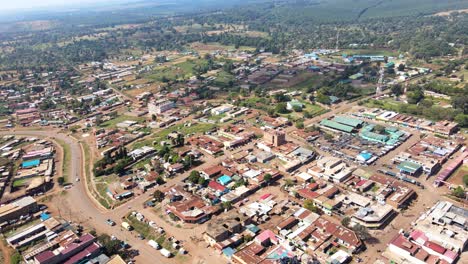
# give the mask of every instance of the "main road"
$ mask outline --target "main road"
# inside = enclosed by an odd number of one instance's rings
[[[139,196],[124,205],[112,210],[105,210],[91,197],[87,189],[83,163],[84,158],[80,143],[75,139],[61,132],[52,130],[12,130],[8,131],[0,131],[0,135],[16,135],[31,136],[47,138],[59,145],[58,140],[69,146],[71,159],[69,163],[68,178],[70,182],[74,182],[74,186],[68,190],[66,195],[62,196],[57,196],[56,199],[64,197],[69,211],[64,211],[65,216],[69,213],[72,219],[87,227],[95,228],[100,233],[107,233],[127,242],[135,249],[139,250],[139,255],[134,259],[139,263],[176,263],[175,258],[168,259],[159,254],[158,252],[136,237],[137,233],[127,231],[120,228],[120,218],[126,214],[132,208],[140,208],[146,199],[150,197],[150,193]],[[110,218],[114,220],[118,225],[111,227],[105,221]],[[80,178],[80,181],[75,181],[76,178]]]

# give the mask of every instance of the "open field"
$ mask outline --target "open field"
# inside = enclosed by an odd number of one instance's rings
[[[145,118],[143,117],[137,117],[122,115],[108,121],[104,122],[98,126],[103,128],[108,127],[114,127],[119,123],[125,121],[132,121],[141,122],[145,120]]]
[[[224,45],[217,43],[209,43],[205,44],[198,42],[194,42],[196,43],[192,43],[189,47],[199,52],[200,53],[207,53],[215,51],[224,51],[235,50],[237,49],[232,45]],[[252,51],[256,50],[255,49],[254,47],[242,46],[241,46],[236,50]]]
[[[146,145],[146,146],[150,145],[159,146],[159,142],[167,138],[168,134],[174,131],[177,131],[185,135],[196,133],[203,133],[208,131],[214,128],[215,126],[214,124],[204,123],[196,123],[189,126],[184,126],[184,124],[181,124],[166,128],[156,133],[153,133],[152,136],[143,140],[135,142],[133,145],[133,148],[138,148]],[[156,142],[158,144],[152,144]]]

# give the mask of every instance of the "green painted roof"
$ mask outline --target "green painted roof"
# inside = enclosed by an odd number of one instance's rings
[[[418,164],[411,162],[407,161],[403,161],[396,167],[400,170],[405,171],[410,173],[414,173],[422,167]]]
[[[358,119],[346,117],[344,116],[337,116],[333,118],[333,122],[334,121],[338,123],[354,127],[356,127],[359,125],[363,124],[363,121]]]
[[[325,119],[320,122],[321,125],[331,128],[345,132],[349,132],[348,133],[352,132],[354,128],[350,126],[341,124],[334,121],[329,120]]]
[[[390,138],[387,135],[383,135],[372,132],[366,131],[362,131],[360,134],[364,139],[380,141],[381,142],[385,142]]]

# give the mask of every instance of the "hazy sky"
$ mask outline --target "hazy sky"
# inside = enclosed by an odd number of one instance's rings
[[[86,4],[98,2],[111,1],[109,0],[0,0],[0,11],[19,9],[28,9],[43,8],[61,6],[72,5],[70,4],[76,5],[81,3]]]

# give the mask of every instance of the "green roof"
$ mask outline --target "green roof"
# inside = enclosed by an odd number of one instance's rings
[[[372,132],[366,131],[362,131],[360,134],[361,137],[368,140],[378,141],[383,143],[387,141],[390,138],[386,135],[383,135]]]
[[[341,116],[337,116],[333,118],[333,122],[334,121],[338,123],[354,127],[356,127],[364,123],[363,122],[363,121],[358,119]]]
[[[348,133],[352,132],[354,128],[350,126],[341,124],[331,120],[329,120],[325,119],[321,121],[320,124],[327,127],[345,132],[349,132]]]
[[[348,77],[350,78],[348,79],[355,80],[362,78],[364,75],[361,73],[358,73],[354,74]]]
[[[421,165],[417,164],[413,162],[405,161],[403,161],[396,167],[400,170],[411,173],[415,173],[417,171],[421,168]]]

